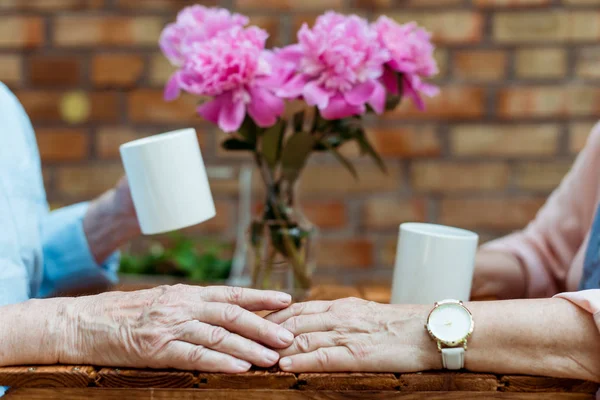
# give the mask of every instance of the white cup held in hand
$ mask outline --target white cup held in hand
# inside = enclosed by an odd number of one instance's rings
[[[133,141],[120,146],[120,151],[142,233],[147,234],[156,234],[180,229],[201,223],[215,216],[216,212],[195,129],[187,128]]]
[[[422,223],[405,223],[400,225],[400,236],[398,242],[394,272],[391,304],[432,304],[443,299],[469,300],[478,240],[478,234],[466,230],[438,225]]]

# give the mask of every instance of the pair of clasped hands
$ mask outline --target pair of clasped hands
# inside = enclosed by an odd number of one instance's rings
[[[344,371],[417,370],[429,365],[391,365],[395,360],[385,356],[391,348],[405,345],[400,351],[417,351],[413,344],[398,338],[422,331],[422,310],[405,310],[400,315],[388,305],[373,303],[358,299],[346,299],[334,301],[316,301],[292,304],[290,296],[284,293],[232,287],[204,287],[178,285],[160,287],[128,293],[112,292],[77,299],[62,305],[66,323],[59,358],[61,362],[74,364],[89,363],[100,365],[147,368],[166,368],[229,373],[240,373],[249,370],[251,366],[270,367],[278,364],[282,370],[292,372],[315,371]],[[272,311],[264,319],[254,311]],[[407,357],[404,362],[418,362],[419,357]]]

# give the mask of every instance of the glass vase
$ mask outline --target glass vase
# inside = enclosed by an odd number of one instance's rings
[[[295,189],[283,195],[276,189],[271,188],[267,190],[267,198],[263,208],[250,224],[249,236],[251,287],[258,289],[263,289],[283,291],[290,294],[294,301],[301,301],[307,298],[312,285],[312,277],[316,264],[316,258],[318,230],[305,216],[295,200]]]

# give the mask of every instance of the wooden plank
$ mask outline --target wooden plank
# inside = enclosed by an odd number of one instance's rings
[[[395,375],[390,373],[306,373],[298,375],[298,388],[302,390],[373,390],[377,391],[396,390],[399,386],[399,382]]]
[[[587,393],[595,393],[599,390],[600,385],[596,383],[587,381],[572,379],[544,377],[513,375],[506,375],[499,380],[502,385],[500,390],[508,392],[564,392]]]
[[[195,380],[193,373],[184,371],[143,370],[129,369],[121,369],[103,368],[98,373],[96,381],[96,385],[100,387],[125,388],[190,388],[194,386]]]
[[[484,391],[497,391],[499,386],[498,380],[495,375],[487,374],[463,373],[441,372],[427,372],[423,373],[418,373],[402,374],[399,378],[400,386],[402,391],[475,391],[479,392]]]
[[[408,392],[386,391],[311,391],[289,390],[208,390],[186,389],[122,389],[100,388],[59,388],[51,389],[29,388],[21,388],[10,391],[6,398],[10,400],[100,400],[216,400],[345,400],[361,399],[384,400],[455,400],[474,399],[478,400],[491,399],[518,400],[594,400],[594,395],[581,393],[543,393],[493,392]]]
[[[312,288],[307,300],[335,300],[348,297],[361,297],[361,293],[359,289],[355,287],[346,286],[338,285],[320,285]]]
[[[237,374],[200,373],[197,378],[197,387],[203,389],[267,389],[271,390],[280,389],[288,389],[292,388],[297,384],[297,380],[295,374],[279,371],[275,372],[265,371],[250,371],[245,373]]]
[[[86,387],[95,380],[96,370],[90,366],[81,366],[53,365],[51,366],[29,366],[7,367],[0,368],[0,386],[23,387],[33,388],[50,387],[68,387],[73,388]]]

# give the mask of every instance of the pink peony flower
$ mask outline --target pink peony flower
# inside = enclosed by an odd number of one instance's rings
[[[421,93],[430,97],[436,95],[439,91],[437,87],[424,82],[422,78],[428,78],[438,73],[438,67],[433,55],[434,47],[431,41],[431,35],[425,30],[418,27],[415,22],[401,25],[382,15],[374,24],[381,45],[389,51],[391,59],[386,65],[382,81],[388,91],[394,94],[398,94],[398,82],[395,71],[403,74],[403,93],[411,97],[420,109],[424,109],[424,104],[420,95]]]
[[[168,100],[176,98],[181,90],[200,96],[208,96],[213,98],[198,107],[197,112],[206,119],[216,124],[227,133],[239,130],[247,112],[260,127],[272,126],[284,110],[284,101],[273,93],[280,86],[286,77],[280,69],[271,68],[275,54],[264,49],[266,40],[268,36],[266,32],[256,27],[244,28],[234,27],[208,40],[195,43],[192,51],[188,54],[180,70],[175,73],[167,84],[164,97]]]
[[[176,22],[168,25],[163,31],[159,40],[159,44],[163,52],[172,64],[176,66],[181,66],[185,60],[185,56],[196,43],[208,40],[234,27],[242,27],[248,24],[248,18],[239,14],[231,14],[227,9],[209,8],[199,5],[193,5],[183,9],[178,13]]]
[[[328,12],[318,18],[312,30],[305,23],[298,33],[298,44],[283,48],[277,55],[283,60],[295,64],[297,72],[277,93],[283,97],[288,98],[303,97],[307,104],[318,107],[323,117],[327,119],[337,119],[364,113],[368,103],[378,113],[384,112],[386,92],[379,80],[383,73],[383,64],[389,60],[389,52],[380,45],[377,34],[366,20],[355,15],[346,16],[333,12]]]

